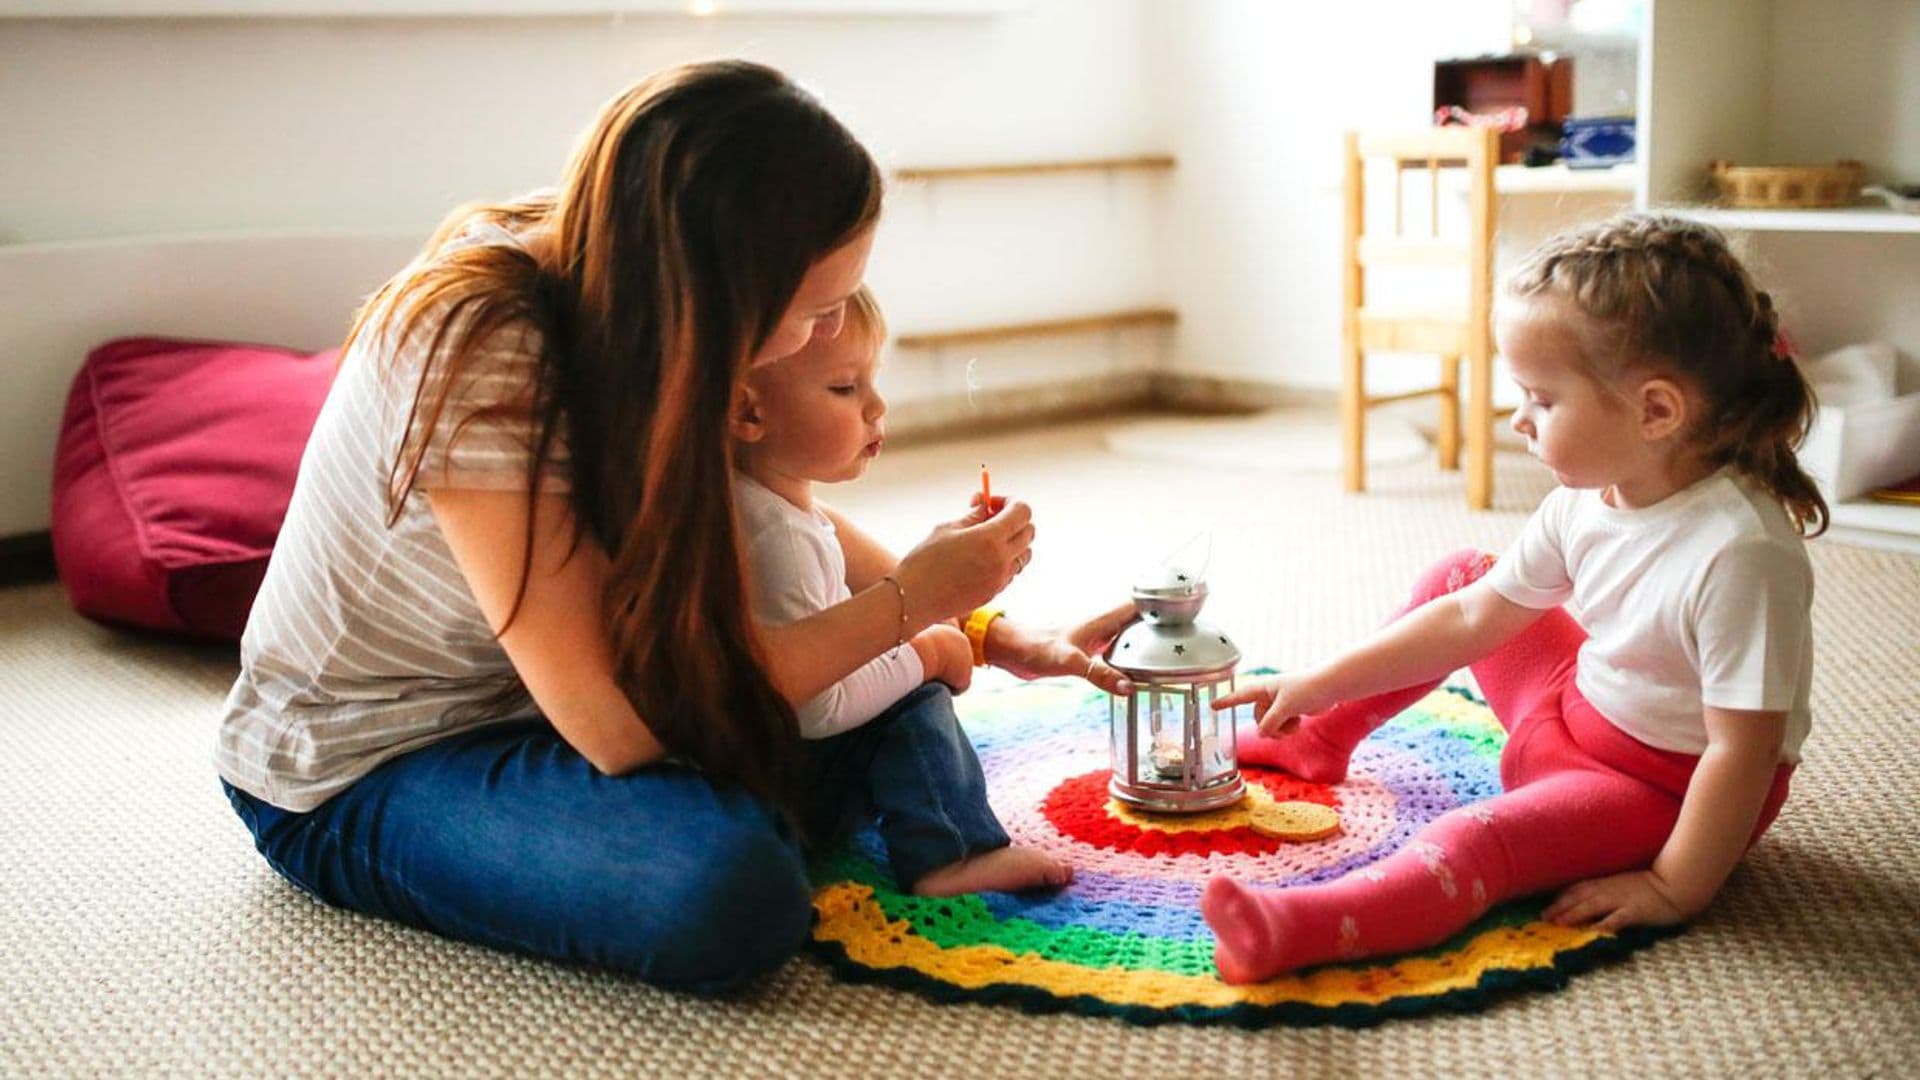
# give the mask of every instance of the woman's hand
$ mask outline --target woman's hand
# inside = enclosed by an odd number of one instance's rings
[[[1130,600],[1065,630],[1032,631],[1023,628],[1003,617],[993,621],[988,628],[986,652],[989,662],[1025,680],[1062,675],[1079,676],[1108,693],[1131,694],[1132,684],[1102,658],[1113,641],[1135,618],[1135,609]]]
[[[962,618],[997,595],[1029,561],[1035,531],[1027,504],[996,499],[991,507],[982,506],[977,495],[974,507],[964,518],[938,526],[899,562],[895,575],[905,593],[912,625],[922,627],[947,619]]]
[[[1667,888],[1652,871],[1640,870],[1579,882],[1562,891],[1545,910],[1542,917],[1548,922],[1564,926],[1592,923],[1594,929],[1610,933],[1634,925],[1664,926],[1682,923],[1696,914],[1674,899]]]
[[[1322,711],[1339,703],[1317,688],[1312,672],[1290,672],[1251,682],[1239,690],[1216,700],[1212,706],[1217,711],[1252,703],[1259,715],[1258,732],[1262,737],[1277,738],[1293,730],[1298,724],[1301,717]]]

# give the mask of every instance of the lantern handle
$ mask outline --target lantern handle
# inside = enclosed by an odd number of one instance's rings
[[[1201,529],[1173,548],[1161,561],[1162,566],[1172,568],[1176,567],[1175,558],[1199,541],[1204,539],[1205,545],[1199,569],[1192,574],[1195,578],[1202,581],[1207,580],[1207,571],[1210,566],[1213,543],[1213,535],[1211,529]],[[1181,569],[1188,569],[1182,565]]]

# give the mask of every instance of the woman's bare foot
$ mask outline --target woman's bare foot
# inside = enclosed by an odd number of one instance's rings
[[[912,890],[915,895],[943,897],[983,891],[1016,891],[1035,888],[1063,886],[1072,880],[1073,872],[1070,865],[1032,848],[1015,845],[979,853],[931,871],[921,877]]]

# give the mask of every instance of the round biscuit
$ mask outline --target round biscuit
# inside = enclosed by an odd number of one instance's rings
[[[1290,842],[1305,842],[1323,839],[1337,834],[1342,830],[1339,815],[1333,808],[1316,803],[1301,801],[1287,801],[1250,807],[1248,811],[1249,827],[1259,835]]]

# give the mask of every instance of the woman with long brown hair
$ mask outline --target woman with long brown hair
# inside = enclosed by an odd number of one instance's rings
[[[921,629],[984,605],[1027,563],[1034,528],[1025,505],[985,506],[935,531],[882,583],[791,627],[759,628],[749,619],[732,505],[728,406],[741,374],[834,332],[864,273],[883,182],[868,152],[815,100],[774,70],[738,61],[679,66],[644,80],[606,105],[554,192],[459,210],[361,312],[304,459],[289,514],[246,632],[215,755],[226,792],[263,854],[282,875],[325,901],[483,944],[623,969],[666,987],[718,991],[780,963],[803,939],[811,913],[793,812],[806,786],[793,707]],[[1059,637],[990,622],[987,656],[1020,675],[1084,674],[1111,688],[1118,675],[1091,658],[1123,617],[1109,613]]]

